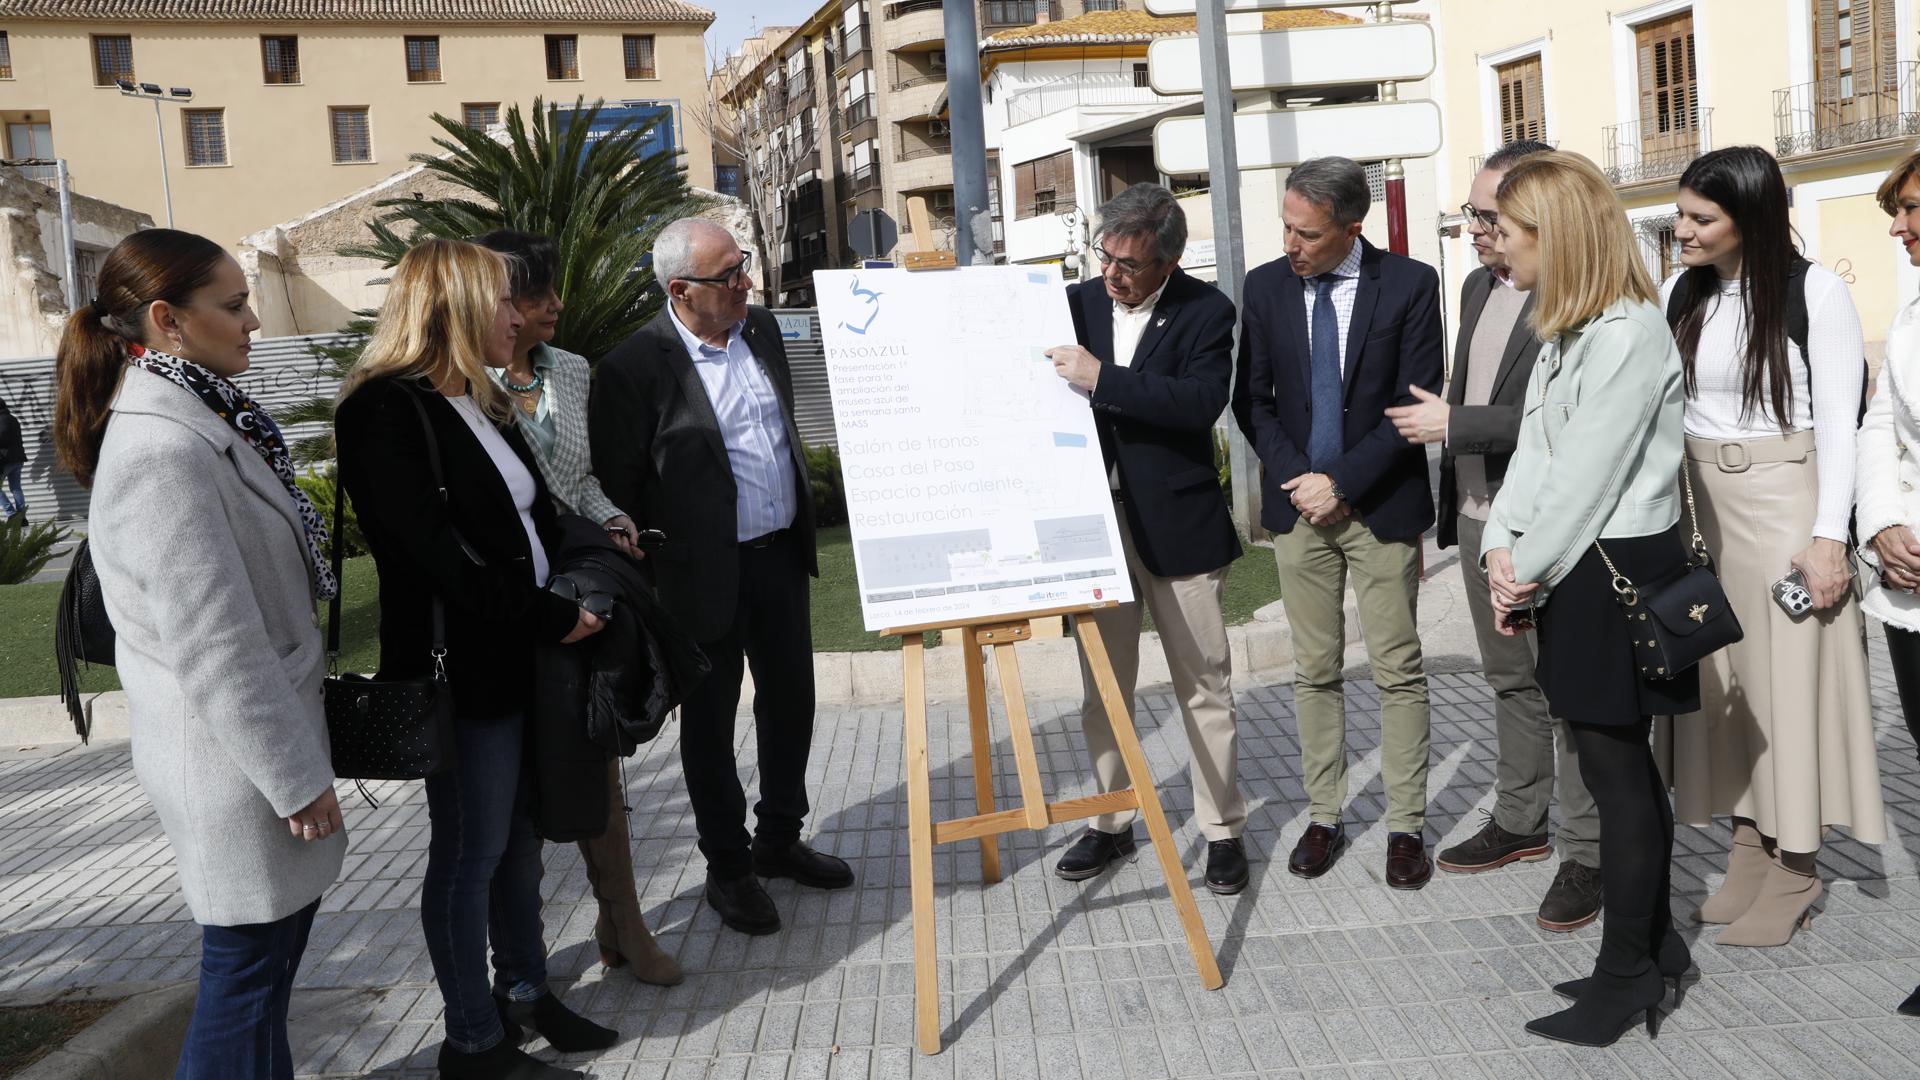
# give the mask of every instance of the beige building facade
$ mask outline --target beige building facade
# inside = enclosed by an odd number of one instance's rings
[[[713,187],[713,158],[706,125],[695,121],[707,98],[703,35],[713,13],[679,0],[555,0],[529,15],[526,6],[489,1],[458,5],[459,19],[433,0],[392,0],[379,4],[324,4],[298,0],[0,0],[0,123],[6,124],[6,158],[66,158],[76,191],[167,220],[152,102],[122,95],[117,80],[151,85],[167,97],[159,106],[174,224],[232,246],[250,233],[328,205],[406,168],[410,154],[434,151],[435,113],[483,127],[538,96],[566,106],[576,99],[659,103],[673,111],[673,138],[695,187]],[[192,90],[191,101],[172,99],[175,87]]]
[[[1920,144],[1915,0],[1663,0],[1620,4],[1607,0],[1438,0],[1441,66],[1437,84],[1447,123],[1439,206],[1450,292],[1475,264],[1457,212],[1482,155],[1515,136],[1539,137],[1592,158],[1613,179],[1635,225],[1649,269],[1662,279],[1678,267],[1672,229],[1676,181],[1689,162],[1707,149],[1758,144],[1779,158],[1790,189],[1794,221],[1805,254],[1849,281],[1874,362],[1882,355],[1887,326],[1899,306],[1920,292],[1920,275],[1892,239],[1873,193],[1891,165]]]

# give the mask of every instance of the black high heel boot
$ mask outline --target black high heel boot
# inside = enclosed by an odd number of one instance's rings
[[[1913,1017],[1920,1017],[1920,988],[1916,988],[1914,992],[1909,995],[1896,1010],[1900,1014]]]
[[[1659,974],[1672,985],[1677,1009],[1682,1002],[1686,987],[1692,980],[1687,978],[1693,967],[1690,951],[1685,941],[1675,929],[1671,917],[1670,909],[1666,909],[1664,917],[1656,916],[1654,923],[1654,958]],[[1582,978],[1556,984],[1553,988],[1556,993],[1571,1000],[1577,1000],[1588,980]]]
[[[1650,955],[1652,918],[1629,919],[1616,915],[1609,918],[1595,970],[1571,1008],[1529,1022],[1525,1029],[1536,1035],[1572,1044],[1601,1047],[1610,1046],[1644,1014],[1650,1037],[1657,1035],[1658,1007],[1666,995],[1666,982]]]

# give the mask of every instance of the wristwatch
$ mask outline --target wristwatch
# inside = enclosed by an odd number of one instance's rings
[[[1346,502],[1346,495],[1335,479],[1328,475],[1331,493],[1335,499],[1342,502]]]

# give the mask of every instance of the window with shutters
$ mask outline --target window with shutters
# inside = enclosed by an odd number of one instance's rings
[[[1697,98],[1696,51],[1692,11],[1636,27],[1640,124],[1639,141],[1642,159],[1674,158],[1698,152],[1699,146],[1700,111]]]
[[[579,75],[577,35],[544,35],[547,75],[548,80],[579,80]]]
[[[440,40],[438,36],[404,36],[407,81],[411,83],[436,83],[442,81],[440,53]]]
[[[655,58],[655,36],[650,34],[640,35],[624,35],[622,40],[625,71],[625,77],[630,80],[653,79],[657,77]]]
[[[291,35],[264,36],[260,38],[261,45],[264,83],[271,85],[288,85],[301,83],[301,76],[298,55],[298,37]]]
[[[96,86],[114,86],[119,80],[136,81],[130,35],[93,35],[91,40],[94,66],[94,81]]]
[[[1015,165],[1013,169],[1015,183],[1015,220],[1063,212],[1075,206],[1072,151],[1066,151],[1050,156]]]
[[[1495,70],[1498,86],[1498,99],[1503,144],[1523,139],[1543,140],[1547,138],[1544,104],[1542,59],[1538,54],[1498,66]]]
[[[1821,143],[1832,145],[1897,136],[1908,133],[1880,121],[1893,121],[1901,112],[1896,16],[1897,0],[1812,0],[1814,58],[1813,121]]]
[[[500,102],[483,102],[481,103],[464,103],[462,107],[463,122],[466,127],[476,130],[485,130],[498,123]]]
[[[14,78],[10,54],[10,40],[6,31],[0,31],[0,79],[10,79]]]
[[[373,161],[371,142],[369,109],[365,107],[333,107],[329,109],[332,156],[333,163],[361,163]]]
[[[185,133],[184,141],[187,165],[191,167],[224,166],[229,165],[223,109],[185,109],[182,114]]]

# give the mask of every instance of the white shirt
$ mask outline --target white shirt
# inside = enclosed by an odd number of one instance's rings
[[[1805,284],[1808,313],[1808,346],[1813,355],[1810,366],[1790,339],[1787,346],[1793,399],[1789,430],[1815,432],[1818,497],[1813,536],[1846,542],[1853,501],[1855,462],[1854,436],[1862,387],[1864,344],[1860,322],[1844,280],[1816,263],[1808,268]],[[1763,393],[1760,409],[1743,417],[1742,376],[1747,330],[1739,280],[1721,281],[1720,296],[1708,301],[1708,317],[1701,331],[1694,367],[1697,390],[1686,402],[1685,426],[1688,436],[1720,440],[1772,438],[1784,434],[1773,417],[1770,396]],[[1662,286],[1661,300],[1664,310],[1678,279],[1677,274]]]
[[[689,354],[717,420],[736,486],[736,540],[747,541],[792,525],[798,510],[791,451],[779,400],[766,373],[743,339],[744,320],[729,329],[726,348],[717,348],[702,341],[683,325],[669,300],[667,311]]]
[[[1163,281],[1163,285],[1136,307],[1129,308],[1117,300],[1113,302],[1113,332],[1114,354],[1111,362],[1121,367],[1129,367],[1145,330],[1149,324],[1154,310],[1168,283]]]
[[[503,479],[528,537],[536,587],[544,588],[548,581],[550,570],[547,554],[539,537],[530,512],[538,493],[538,487],[532,475],[492,421],[469,395],[447,398],[479,441]]]
[[[1362,263],[1363,245],[1356,237],[1348,254],[1331,273],[1341,279],[1332,288],[1331,297],[1338,325],[1338,355],[1343,378],[1350,324],[1357,297],[1357,278]],[[1314,309],[1317,299],[1320,275],[1301,278],[1303,287],[1309,355],[1312,349],[1313,319]]]

